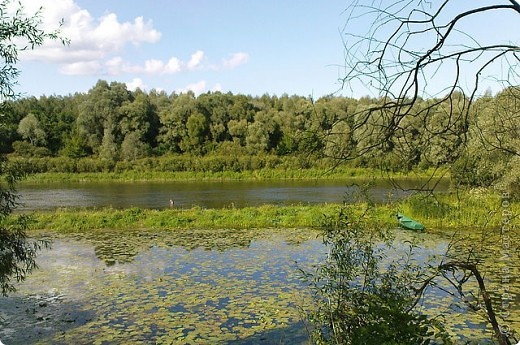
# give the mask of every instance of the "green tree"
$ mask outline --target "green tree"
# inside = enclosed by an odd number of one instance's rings
[[[312,101],[303,97],[283,95],[280,100],[282,104],[282,109],[280,113],[280,132],[283,134],[278,143],[276,150],[279,155],[295,154],[301,149],[300,144],[307,129],[308,124],[313,112],[313,108]]]
[[[46,144],[46,134],[41,127],[40,123],[34,114],[30,113],[20,121],[18,128],[18,133],[25,139],[29,141],[32,145],[37,146],[42,146]]]
[[[120,109],[125,102],[132,101],[131,94],[126,88],[124,83],[113,82],[109,84],[105,81],[101,80],[88,92],[86,99],[79,108],[79,114],[76,122],[79,133],[84,137],[90,148],[93,152],[101,154],[101,150],[104,150],[103,154],[104,158],[117,159],[117,153],[123,139],[120,126],[121,114]]]
[[[209,125],[208,120],[202,113],[198,112],[193,112],[188,118],[186,124],[187,135],[185,136],[180,144],[180,146],[185,152],[197,154],[204,154],[204,144],[207,142],[209,134]]]
[[[101,145],[99,149],[99,157],[112,165],[119,160],[119,146],[116,141],[115,135],[114,134],[116,130],[116,124],[111,121],[107,121],[105,124],[104,133],[102,139]]]
[[[239,120],[230,120],[227,125],[230,136],[231,135],[233,142],[235,142],[241,146],[244,146],[248,130],[248,124],[247,120],[243,119]]]
[[[231,110],[233,103],[233,97],[231,93],[225,94],[219,92],[209,93],[198,96],[199,109],[209,120],[210,137],[214,144],[217,144],[231,139],[230,135],[228,131],[227,125],[231,118]]]
[[[519,111],[520,101],[519,87],[509,87],[498,93],[495,97],[487,96],[478,99],[473,106],[473,115],[468,133],[468,142],[463,153],[451,169],[456,182],[462,185],[473,187],[484,187],[495,186],[505,190],[509,190],[512,197],[516,199],[520,198],[520,149],[520,115]]]
[[[369,155],[384,165],[386,157],[400,158],[401,163],[423,161],[434,166],[457,163],[471,143],[468,139],[477,137],[468,130],[476,100],[482,87],[483,78],[496,79],[491,66],[502,63],[507,79],[501,81],[507,86],[514,86],[518,81],[518,45],[504,39],[505,31],[491,36],[494,41],[479,40],[477,26],[467,25],[473,21],[490,22],[489,17],[495,12],[519,17],[520,3],[515,0],[490,2],[424,1],[381,1],[374,2],[353,1],[346,11],[348,19],[344,28],[345,60],[344,86],[352,89],[363,88],[378,96],[376,100],[360,99],[360,108],[339,121],[350,123],[342,129],[354,132],[356,150],[339,150],[339,158],[345,160],[363,158]],[[415,291],[420,295],[436,277],[444,277],[452,286],[452,292],[461,294],[471,277],[478,281],[478,295],[483,301],[487,319],[499,344],[512,345],[512,335],[501,328],[494,311],[499,308],[485,288],[485,282],[478,268],[478,249],[459,250],[460,258],[440,264],[430,277],[413,282],[407,279],[394,280],[394,275],[380,274],[375,265],[381,255],[373,246],[357,239],[358,228],[350,225],[363,222],[365,214],[358,217],[343,224],[333,236],[324,235],[331,249],[329,260],[312,280],[322,283],[314,286],[318,305],[315,328],[318,332],[318,339],[326,343],[367,344],[366,339],[377,339],[377,343],[400,344],[416,344],[427,343],[428,332],[421,325],[429,328],[428,320],[415,319],[416,315],[404,313],[413,309],[415,303],[408,301],[409,291]],[[515,122],[517,110],[514,105],[507,107],[506,116],[491,115],[493,126],[481,121],[482,127],[477,136],[481,136],[484,149],[510,154],[516,159],[518,150],[503,141],[509,133],[517,133]],[[388,278],[401,288],[394,291],[385,289]],[[370,223],[363,226],[374,230],[360,238],[377,233],[377,229]],[[359,31],[367,23],[371,23],[367,32]],[[350,278],[360,276],[362,284]],[[493,298],[499,300],[503,297],[498,293]],[[426,152],[425,147],[431,147],[433,152]],[[376,284],[370,284],[374,276]]]
[[[140,90],[136,90],[133,95],[133,100],[125,102],[119,109],[121,119],[119,123],[121,134],[124,138],[121,144],[121,159],[128,160],[144,157],[149,152],[151,148],[156,146],[156,139],[159,128],[159,120],[154,105],[150,102],[150,98]],[[130,148],[129,143],[135,146],[136,149],[129,150]]]
[[[27,227],[27,217],[19,216],[13,218],[11,214],[16,205],[17,196],[15,188],[15,184],[22,176],[19,170],[8,162],[3,154],[0,158],[0,288],[3,296],[14,290],[14,282],[23,280],[36,266],[35,258],[37,253],[46,242],[32,240],[28,238],[25,231]],[[54,40],[59,39],[58,32],[46,32],[41,29],[42,22],[40,12],[30,15],[26,15],[20,6],[14,14],[10,11],[11,1],[3,0],[0,3],[0,60],[2,64],[0,71],[0,99],[2,103],[0,109],[0,127],[4,127],[5,121],[3,114],[7,105],[5,101],[16,97],[13,87],[20,72],[16,66],[19,51],[23,50],[32,49],[43,44],[46,39]]]
[[[37,111],[29,110],[29,112],[34,112],[38,119],[42,128],[46,135],[46,147],[54,154],[58,154],[60,150],[64,147],[66,139],[68,138],[75,127],[75,121],[78,115],[78,107],[83,97],[82,93],[72,96],[42,96],[37,101]]]
[[[68,157],[73,158],[78,158],[85,157],[92,153],[89,148],[85,138],[78,132],[77,128],[75,128],[65,137],[63,147],[60,153]]]
[[[197,101],[194,94],[192,92],[188,92],[174,97],[174,98],[169,106],[161,111],[159,115],[160,118],[161,128],[159,136],[159,142],[163,147],[172,152],[182,152],[181,142],[185,141],[188,135],[186,125],[191,114],[197,112]]]
[[[337,217],[331,216],[325,220],[323,240],[329,251],[326,260],[317,266],[314,272],[303,271],[304,279],[311,288],[316,304],[307,316],[312,326],[312,339],[316,344],[375,345],[429,345],[431,338],[444,336],[444,330],[431,320],[414,308],[417,298],[413,284],[421,274],[421,268],[411,259],[412,249],[396,260],[390,260],[387,253],[392,247],[392,238],[388,230],[384,230],[370,214],[370,209],[360,217],[353,217],[354,213],[346,207]]]
[[[156,146],[157,136],[159,132],[159,117],[157,114],[156,107],[151,102],[149,96],[140,90],[136,90],[133,94],[132,100],[124,103],[119,109],[121,119],[119,125],[121,129],[121,134],[123,137],[135,131],[137,137],[142,143],[151,147]]]
[[[278,111],[272,108],[260,111],[255,114],[254,121],[248,128],[246,139],[246,144],[248,149],[252,153],[268,152],[273,149],[276,148],[282,137],[282,134],[280,125],[281,119]]]
[[[149,146],[142,141],[138,132],[130,132],[126,134],[124,139],[121,145],[121,153],[120,153],[122,160],[126,160],[129,161],[145,157],[149,151]]]
[[[462,154],[468,138],[467,133],[473,105],[482,90],[483,79],[495,79],[493,67],[502,64],[510,69],[503,74],[509,77],[500,81],[504,86],[514,85],[518,80],[517,66],[509,62],[517,60],[518,45],[510,42],[503,34],[493,36],[493,40],[479,40],[479,33],[470,23],[475,20],[488,21],[493,14],[498,14],[514,16],[520,14],[520,5],[516,0],[497,1],[484,5],[473,2],[457,3],[453,0],[442,1],[434,5],[430,2],[421,0],[416,3],[403,1],[384,1],[378,3],[364,4],[356,0],[345,10],[349,17],[343,33],[346,44],[344,86],[354,90],[363,89],[378,96],[379,101],[356,112],[355,127],[362,130],[357,132],[361,135],[367,124],[372,124],[377,131],[366,130],[364,136],[374,138],[360,138],[355,155],[346,158],[353,159],[370,151],[379,151],[387,152],[396,137],[400,137],[402,153],[411,154],[417,146],[417,140],[410,140],[418,124],[430,138],[435,137],[433,148],[439,152],[451,150],[451,156],[438,158],[424,156],[423,162],[434,165],[444,160],[448,165]],[[461,149],[450,148],[449,143],[458,143]],[[433,121],[434,116],[438,118],[438,122]],[[410,146],[404,151],[404,144]],[[435,100],[424,103],[425,99]],[[371,23],[366,31],[366,23]],[[408,159],[405,154],[401,160]]]

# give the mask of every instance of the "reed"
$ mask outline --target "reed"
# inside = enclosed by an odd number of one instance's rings
[[[341,205],[327,204],[326,205],[314,206],[299,205],[280,207],[272,205],[266,205],[258,207],[214,209],[207,209],[199,207],[194,207],[187,209],[170,209],[158,210],[134,208],[120,210],[111,208],[95,209],[59,209],[52,211],[39,211],[31,214],[33,221],[30,228],[34,230],[39,229],[51,230],[65,233],[74,232],[79,232],[97,229],[170,229],[204,228],[211,229],[234,228],[239,229],[262,228],[269,228],[318,227],[322,213],[338,212]]]
[[[429,194],[425,195],[417,194],[399,203],[398,206],[399,211],[406,214],[421,220],[427,227],[440,229],[461,227],[482,229],[499,227],[503,218],[502,213],[503,208],[500,197],[497,193],[477,191],[462,191],[457,192],[434,195]],[[520,203],[516,202],[511,204],[511,210],[513,214],[520,215]]]
[[[216,180],[258,180],[275,179],[279,180],[290,179],[367,179],[369,178],[380,179],[391,177],[398,178],[406,177],[419,178],[427,178],[439,173],[428,170],[419,171],[408,174],[396,173],[389,175],[376,169],[349,167],[339,167],[334,169],[324,168],[294,169],[270,168],[266,168],[254,170],[234,171],[172,171],[168,172],[162,171],[129,171],[115,172],[75,173],[51,172],[30,174],[22,183],[72,182],[122,181],[171,181]]]
[[[289,206],[265,205],[257,207],[210,209],[199,207],[157,210],[136,208],[122,209],[105,208],[97,209],[59,209],[52,211],[38,211],[30,214],[33,220],[30,229],[43,229],[67,233],[89,231],[97,229],[112,229],[116,230],[133,229],[152,229],[163,230],[186,229],[241,229],[264,228],[319,228],[326,217],[336,217],[345,205],[339,204],[322,204],[316,205],[298,204]],[[486,229],[499,227],[502,220],[500,197],[493,194],[477,195],[470,193],[462,194],[446,194],[435,197],[431,196],[416,195],[402,201],[389,204],[373,205],[362,203],[350,205],[349,210],[354,217],[361,216],[368,207],[373,207],[372,217],[383,227],[397,227],[395,212],[401,212],[423,223],[428,230],[465,228]],[[520,203],[511,203],[512,214],[520,214]]]

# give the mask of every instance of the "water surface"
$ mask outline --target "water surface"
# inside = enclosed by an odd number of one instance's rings
[[[0,298],[0,340],[7,344],[54,344],[127,343],[138,344],[161,343],[184,344],[305,344],[308,338],[301,310],[309,307],[310,297],[309,291],[300,279],[298,268],[312,270],[313,265],[323,260],[327,252],[316,231],[303,229],[200,230],[118,232],[110,231],[90,232],[66,235],[50,234],[55,240],[52,249],[42,252],[38,259],[41,268],[18,286],[18,292],[7,298]],[[473,313],[441,290],[435,290],[423,306],[430,314],[447,313],[446,320],[455,334],[463,334],[466,339],[482,339],[490,336],[482,315]],[[489,241],[481,241],[487,246],[484,268],[491,292],[506,287],[515,297],[507,307],[513,312],[520,308],[518,280],[509,280],[507,287],[500,279],[503,266],[495,266],[501,253],[493,234],[488,234]],[[422,261],[447,249],[450,234],[418,233],[396,230],[396,256],[404,253],[407,241],[417,241],[420,245],[417,258]],[[517,259],[508,262],[512,277],[520,272]],[[507,322],[517,328],[520,324],[518,318],[513,315]]]
[[[265,204],[286,205],[301,203],[305,204],[336,203],[353,198],[353,194],[360,190],[359,186],[369,181],[357,180],[287,180],[237,181],[192,181],[170,182],[106,182],[24,184],[19,187],[21,210],[52,209],[62,207],[106,207],[123,208],[127,207],[160,208],[168,207],[170,199],[174,201],[176,207],[191,207],[195,205],[210,208],[257,206]],[[400,189],[386,181],[379,181],[370,186],[369,195],[376,201],[387,201],[402,197],[411,193],[410,189],[424,187],[426,180],[412,179],[404,179],[400,181]],[[440,190],[446,190],[449,182],[444,180],[439,186]]]

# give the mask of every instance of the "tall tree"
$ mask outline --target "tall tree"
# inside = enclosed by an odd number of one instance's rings
[[[471,119],[471,110],[482,89],[482,80],[486,77],[494,77],[492,66],[502,63],[502,68],[507,69],[506,78],[500,81],[504,87],[518,83],[518,55],[520,45],[503,40],[505,33],[491,36],[494,41],[487,41],[478,35],[477,24],[510,15],[517,21],[520,14],[520,3],[515,0],[490,2],[446,0],[435,2],[423,0],[382,0],[369,2],[356,0],[347,11],[348,17],[344,32],[346,74],[343,80],[345,88],[357,89],[362,88],[376,94],[377,101],[337,121],[342,122],[355,120],[352,128],[358,135],[358,147],[353,155],[346,155],[338,158],[349,159],[375,151],[392,154],[401,153],[398,157],[403,161],[419,158],[415,149],[424,145],[431,145],[440,151],[449,151],[442,159],[451,165],[464,153],[469,137],[467,129]],[[502,330],[493,310],[500,306],[493,304],[478,268],[478,251],[475,247],[459,254],[465,258],[438,265],[437,271],[452,283],[456,291],[462,291],[469,278],[474,277],[478,281],[479,295],[485,303],[485,310],[496,339],[500,345],[512,344],[512,334]],[[512,128],[509,123],[499,120],[499,137],[482,131],[482,137],[488,142],[484,147],[511,152],[511,147],[500,142],[502,128],[509,133]],[[417,291],[420,296],[433,280],[428,278]],[[367,33],[356,31],[367,23],[372,23]],[[514,107],[508,107],[507,114],[515,117]],[[378,319],[379,323],[388,323],[388,318]],[[334,239],[334,244],[343,244],[340,239]],[[450,277],[446,277],[446,272],[451,272]],[[495,296],[499,301],[503,296]],[[340,254],[350,253],[341,250]]]
[[[456,134],[461,144],[451,155],[451,161],[455,160],[463,151],[467,138],[465,129],[469,120],[471,107],[477,97],[484,92],[483,80],[487,78],[501,79],[493,73],[496,65],[508,70],[503,74],[507,76],[501,80],[502,85],[514,84],[519,80],[517,67],[519,46],[506,40],[503,35],[493,35],[491,40],[479,36],[478,29],[481,23],[507,16],[514,20],[520,13],[520,5],[516,0],[488,2],[464,2],[453,0],[434,2],[424,0],[374,1],[368,3],[357,0],[347,9],[348,19],[344,29],[345,57],[346,72],[343,81],[345,89],[361,89],[375,94],[382,101],[363,110],[357,116],[356,127],[362,127],[375,116],[380,119],[376,150],[385,145],[394,135],[402,135],[406,128],[407,119],[414,117],[425,118],[442,103],[446,111],[442,125],[434,129],[438,139],[437,146],[444,133],[446,141],[453,141]],[[415,105],[423,99],[436,99],[423,108]],[[359,30],[366,27],[365,23],[372,23],[367,32]]]
[[[41,241],[35,241],[28,238],[25,231],[27,218],[23,216],[18,216],[15,222],[7,221],[17,203],[17,196],[14,184],[22,177],[20,172],[7,161],[3,154],[0,158],[0,289],[3,296],[14,289],[13,281],[22,281],[36,266],[35,258],[38,251],[45,243]],[[11,0],[1,0],[0,5],[0,61],[3,65],[0,69],[0,99],[2,103],[0,109],[0,127],[4,126],[4,118],[3,114],[7,105],[6,100],[12,99],[17,96],[13,88],[20,72],[16,65],[18,61],[18,52],[25,50],[32,49],[43,44],[48,39],[54,40],[59,39],[58,32],[46,32],[41,29],[42,24],[40,12],[26,16],[20,4],[14,14],[11,10]]]
[[[181,144],[188,136],[186,125],[189,117],[193,114],[197,112],[197,100],[192,92],[190,92],[176,96],[168,107],[162,110],[160,114],[161,129],[159,139],[160,142],[164,148],[172,152],[182,152],[183,149]]]
[[[128,160],[145,157],[152,147],[156,146],[156,139],[159,128],[159,119],[154,105],[150,101],[150,97],[140,90],[136,90],[133,94],[133,100],[125,102],[119,110],[121,118],[120,127],[122,135],[124,139],[121,145],[121,158]]]
[[[29,140],[30,143],[35,146],[44,145],[46,142],[46,134],[41,127],[40,123],[34,114],[30,113],[20,121],[18,128],[18,132],[24,139]]]
[[[84,137],[94,153],[101,153],[100,150],[104,150],[103,155],[110,155],[118,151],[123,138],[119,124],[121,118],[120,107],[126,102],[132,101],[131,93],[127,89],[124,83],[113,82],[109,84],[105,80],[100,80],[88,93],[86,99],[80,107],[77,122],[78,130]],[[117,158],[110,156],[111,159]]]

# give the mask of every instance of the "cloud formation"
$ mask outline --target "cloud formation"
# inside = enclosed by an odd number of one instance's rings
[[[134,91],[138,89],[144,90],[146,87],[142,79],[138,78],[134,78],[132,81],[128,82],[126,82],[127,89]]]
[[[50,41],[34,50],[24,52],[23,59],[41,60],[56,63],[76,65],[81,64],[90,64],[95,60],[99,61],[115,53],[121,52],[127,44],[138,46],[144,43],[157,43],[161,37],[161,33],[153,28],[152,20],[145,21],[143,17],[137,17],[132,21],[120,22],[115,13],[109,13],[99,18],[93,18],[87,10],[81,8],[72,0],[55,0],[51,1],[35,0],[22,0],[26,14],[30,15],[37,12],[41,5],[42,9],[41,15],[43,27],[47,32],[57,29],[60,19],[64,20],[61,30],[62,35],[70,40],[70,46],[63,46],[60,42]],[[74,66],[64,68],[64,70],[73,70]]]
[[[250,56],[246,53],[240,52],[232,55],[230,58],[223,60],[222,64],[223,66],[224,67],[228,69],[232,69],[242,64],[248,63],[247,62]]]
[[[248,53],[236,53],[225,59],[217,66],[206,63],[206,53],[202,50],[194,51],[186,62],[177,57],[172,56],[166,61],[150,57],[147,61],[137,64],[124,59],[125,49],[128,45],[139,46],[143,44],[156,44],[163,35],[153,27],[153,21],[138,17],[130,21],[120,21],[116,13],[106,13],[98,18],[94,18],[87,10],[83,9],[73,0],[22,0],[26,14],[30,15],[38,11],[42,6],[41,16],[43,27],[46,31],[54,31],[62,18],[64,22],[61,31],[64,37],[70,39],[70,46],[63,46],[60,42],[50,41],[32,51],[23,52],[20,57],[24,60],[36,60],[59,64],[60,73],[68,75],[111,75],[130,74],[163,75],[188,71],[231,69],[248,61]]]

